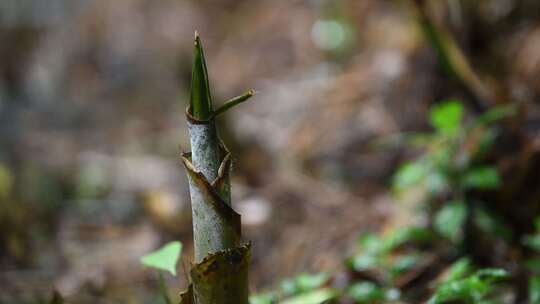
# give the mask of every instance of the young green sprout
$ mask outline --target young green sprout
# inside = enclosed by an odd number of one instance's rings
[[[183,153],[182,158],[189,180],[192,211],[194,240],[194,265],[190,272],[191,286],[183,296],[181,303],[208,304],[212,303],[235,304],[248,304],[247,268],[250,252],[249,245],[241,245],[241,230],[240,215],[232,209],[229,176],[231,168],[231,155],[219,138],[215,122],[215,118],[235,106],[245,101],[256,93],[252,90],[226,101],[219,109],[214,111],[204,53],[200,37],[195,33],[190,101],[186,114],[190,137],[191,153]]]
[[[212,117],[213,111],[212,99],[211,97],[207,69],[202,44],[198,32],[195,33],[194,48],[194,57],[192,71],[190,102],[190,114],[196,119],[202,121],[208,120]]]
[[[203,47],[198,32],[195,33],[194,50],[194,58],[192,72],[190,102],[190,113],[194,119],[205,121],[217,116],[225,112],[231,108],[247,100],[257,93],[251,89],[239,96],[231,98],[215,111],[213,110],[213,106],[209,83],[208,75],[204,53]]]
[[[167,289],[165,285],[164,278],[162,272],[165,271],[170,272],[174,276],[176,276],[176,266],[181,254],[182,248],[182,244],[178,241],[173,241],[154,251],[140,258],[140,262],[145,266],[158,270],[159,278],[159,282],[160,292],[166,304],[173,304],[168,294]]]

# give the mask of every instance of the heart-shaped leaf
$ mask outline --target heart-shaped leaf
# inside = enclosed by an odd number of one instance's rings
[[[456,100],[449,100],[436,105],[432,108],[430,112],[430,122],[433,127],[440,133],[449,136],[454,136],[458,133],[463,116],[463,106],[460,101]]]
[[[159,249],[147,255],[143,256],[140,260],[143,265],[161,270],[168,271],[173,275],[176,276],[176,265],[180,256],[181,252],[182,246],[181,242],[177,241],[173,241],[165,245]]]

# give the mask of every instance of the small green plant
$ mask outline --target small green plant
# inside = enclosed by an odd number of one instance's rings
[[[464,108],[461,102],[454,100],[449,100],[434,106],[429,113],[429,121],[434,131],[430,133],[405,135],[406,140],[413,146],[422,149],[423,153],[415,159],[402,165],[394,176],[393,181],[393,189],[396,194],[401,195],[409,190],[421,188],[426,194],[424,208],[433,215],[433,226],[440,235],[455,243],[460,243],[464,238],[466,223],[468,218],[474,219],[477,225],[486,232],[492,233],[496,231],[500,236],[508,237],[508,232],[500,219],[494,216],[478,202],[468,200],[466,193],[471,190],[489,190],[496,189],[500,184],[500,179],[496,167],[488,164],[483,163],[483,158],[490,150],[497,136],[497,129],[491,124],[513,113],[514,108],[506,106],[496,107],[486,112],[472,121],[467,123],[464,116]],[[435,205],[429,204],[438,201]]]
[[[394,230],[382,236],[371,233],[365,234],[359,239],[357,253],[346,262],[353,271],[374,273],[378,279],[388,286],[393,286],[395,278],[418,265],[423,259],[423,253],[411,246],[408,248],[403,248],[407,245],[418,244],[429,242],[433,238],[433,234],[428,230],[420,228],[408,228],[406,229]]]
[[[337,287],[329,287],[332,278],[326,273],[310,274],[301,274],[291,279],[285,279],[277,290],[255,295],[250,298],[250,304],[310,304],[322,303],[331,300],[362,304],[383,303],[416,303],[414,298],[396,286],[397,280],[401,276],[408,277],[407,272],[414,273],[427,259],[427,251],[420,248],[434,241],[434,234],[426,229],[418,228],[396,229],[382,236],[374,234],[365,234],[359,239],[358,253],[348,260],[347,264],[352,270],[362,274],[363,279],[358,281],[352,280],[345,286]],[[503,293],[498,293],[499,282],[503,281],[510,276],[504,269],[484,268],[476,270],[468,258],[462,258],[450,266],[438,280],[430,297],[428,303],[432,304],[455,303],[479,304],[502,303]],[[540,284],[538,280],[531,280],[531,297],[540,297]]]
[[[377,303],[383,303],[387,302],[396,301],[400,299],[400,293],[399,289],[395,288],[386,288],[376,284],[370,281],[365,281],[361,282],[355,283],[349,287],[346,294],[358,304]]]
[[[497,130],[493,123],[513,113],[513,109],[508,107],[496,107],[471,121],[467,122],[463,105],[460,101],[450,100],[434,106],[429,113],[429,122],[435,131],[428,133],[406,135],[407,142],[423,151],[418,157],[400,167],[393,179],[393,190],[399,196],[418,189],[425,193],[419,207],[424,211],[427,224],[395,227],[381,234],[365,233],[360,237],[354,254],[345,261],[352,276],[345,286],[331,288],[327,286],[328,276],[323,274],[309,276],[303,275],[284,281],[278,290],[253,296],[249,299],[251,304],[296,303],[318,303],[311,300],[326,297],[347,303],[418,303],[428,296],[430,304],[455,303],[473,303],[477,304],[502,303],[505,295],[498,292],[498,283],[510,276],[504,269],[486,268],[475,270],[469,258],[461,258],[447,269],[431,290],[421,286],[415,286],[415,280],[425,280],[434,264],[443,266],[458,256],[466,256],[467,252],[453,250],[463,241],[467,219],[472,217],[476,226],[486,233],[508,239],[511,233],[498,216],[478,202],[471,203],[467,194],[470,190],[491,190],[499,187],[500,179],[496,169],[484,160],[497,136]],[[540,298],[540,280],[532,278],[530,282],[530,299]],[[540,248],[540,233],[526,238],[525,242]]]
[[[250,297],[250,304],[272,304],[276,303],[285,304],[318,304],[335,298],[338,296],[338,292],[334,289],[330,287],[327,287],[330,277],[327,273],[323,273],[311,274],[303,273],[291,279],[286,279],[281,282],[280,288],[275,291],[258,294]]]
[[[181,254],[182,249],[182,245],[179,241],[174,241],[167,244],[153,252],[141,257],[140,262],[145,266],[158,270],[159,280],[160,293],[164,300],[166,304],[171,304],[173,303],[169,296],[165,283],[165,281],[162,272],[164,271],[168,272],[174,276],[176,276],[176,270],[177,264]]]
[[[535,222],[535,230],[536,230],[533,234],[525,236],[523,239],[523,244],[529,248],[533,250],[533,256],[529,258],[525,261],[525,266],[531,274],[529,278],[529,287],[528,285],[529,293],[528,297],[529,299],[529,303],[540,303],[540,259],[539,255],[540,251],[540,217],[538,217]]]
[[[404,137],[412,146],[422,148],[425,152],[415,160],[404,163],[398,170],[393,179],[393,188],[398,194],[414,186],[423,186],[430,194],[438,194],[450,190],[461,195],[465,190],[473,188],[482,189],[492,189],[497,187],[500,181],[495,167],[487,165],[477,165],[477,160],[487,153],[493,144],[497,134],[496,129],[488,125],[514,112],[511,107],[494,108],[470,123],[464,123],[464,111],[462,103],[456,100],[451,100],[440,103],[432,108],[429,115],[429,121],[435,132],[422,134],[409,134]]]
[[[443,281],[438,284],[433,295],[428,302],[430,304],[440,304],[452,302],[451,301],[469,304],[481,304],[496,303],[493,294],[496,283],[509,277],[508,273],[504,270],[500,269],[493,269],[487,268],[478,270],[473,272],[472,267],[469,260],[465,258],[456,262],[448,271]]]
[[[540,251],[540,217],[538,217],[535,222],[535,228],[536,230],[534,234],[525,236],[523,240],[523,243],[530,248],[536,251]]]
[[[140,260],[143,265],[154,268],[159,270],[166,271],[170,272],[173,276],[176,276],[176,265],[180,256],[182,248],[182,244],[176,240],[165,245],[159,249],[142,257]]]

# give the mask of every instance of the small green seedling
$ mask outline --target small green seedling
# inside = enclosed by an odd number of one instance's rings
[[[397,250],[405,245],[410,244],[424,244],[433,239],[432,233],[426,229],[414,227],[403,229],[393,230],[385,235],[381,236],[372,233],[368,233],[361,236],[358,243],[357,253],[347,261],[348,266],[355,271],[362,272],[373,272],[378,273],[382,281],[387,285],[392,285],[394,280],[400,275],[418,266],[423,259],[421,251],[415,250]]]
[[[525,261],[525,265],[531,273],[531,276],[528,281],[528,293],[529,303],[540,303],[540,258],[537,256],[540,251],[540,217],[537,217],[535,223],[535,233],[530,235],[526,235],[522,240],[523,244],[533,250],[537,254],[530,258]]]
[[[429,210],[433,211],[435,231],[455,244],[461,244],[467,233],[464,229],[467,218],[471,217],[475,224],[487,233],[491,233],[491,223],[500,221],[476,202],[467,201],[465,193],[471,190],[492,190],[500,187],[501,181],[495,166],[482,163],[484,155],[493,147],[497,134],[497,129],[490,124],[515,113],[515,109],[510,106],[501,106],[492,108],[470,122],[465,119],[465,110],[463,104],[457,100],[448,100],[433,106],[429,114],[429,122],[434,132],[415,134],[408,134],[404,136],[406,142],[415,147],[420,148],[424,151],[419,157],[402,165],[394,176],[393,181],[393,189],[396,194],[400,195],[408,191],[422,189],[426,195],[422,206]],[[437,207],[426,203],[438,200],[437,198],[443,198],[447,201]],[[506,237],[507,233],[494,235]],[[501,221],[499,227],[505,227]]]
[[[366,281],[356,283],[349,287],[347,291],[347,295],[355,301],[355,303],[385,303],[388,301],[398,301],[401,293],[398,288],[386,288],[377,284],[373,282]]]
[[[452,302],[452,301],[462,303],[473,304],[490,303],[490,297],[495,290],[496,283],[508,278],[509,274],[504,269],[486,268],[471,272],[472,268],[470,262],[467,258],[463,258],[452,265],[447,274],[445,279],[438,285],[433,295],[428,302],[430,304],[440,304]]]
[[[540,217],[538,217],[535,222],[536,230],[534,234],[525,236],[523,240],[523,243],[530,248],[536,251],[540,251]]]
[[[415,160],[402,165],[394,176],[393,183],[394,190],[399,193],[418,185],[422,185],[431,193],[435,195],[450,188],[462,191],[469,189],[493,189],[499,186],[500,180],[495,167],[483,165],[481,166],[475,165],[475,159],[486,153],[491,147],[497,134],[495,129],[488,125],[514,113],[511,108],[506,106],[496,107],[488,111],[470,123],[466,123],[464,119],[464,108],[461,102],[454,100],[449,100],[434,106],[429,113],[429,121],[434,131],[430,133],[410,134],[404,135],[407,142],[414,146],[422,148],[425,152]]]
[[[332,288],[326,286],[330,278],[327,273],[322,272],[314,274],[302,273],[293,278],[286,279],[282,281],[278,290],[270,292],[258,294],[250,297],[250,304],[272,304],[276,303],[285,304],[318,304],[336,298],[338,295],[338,291]]]
[[[165,245],[159,249],[144,256],[140,260],[143,265],[160,270],[168,271],[174,276],[176,276],[176,265],[181,254],[182,244],[178,241],[174,241]]]
[[[174,276],[176,276],[176,266],[181,254],[182,248],[182,243],[178,241],[173,241],[168,243],[162,247],[140,258],[140,263],[147,267],[153,268],[159,271],[159,280],[160,292],[166,304],[173,304],[168,294],[165,284],[163,276],[162,271],[166,271],[170,273]]]

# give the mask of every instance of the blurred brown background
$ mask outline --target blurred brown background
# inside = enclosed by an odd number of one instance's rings
[[[156,296],[157,277],[140,266],[138,258],[168,240],[178,239],[184,242],[183,265],[189,265],[191,253],[191,224],[186,178],[179,160],[180,147],[188,148],[184,111],[189,92],[193,33],[198,29],[204,42],[215,104],[253,87],[260,94],[220,119],[221,133],[236,159],[233,188],[234,206],[242,215],[245,238],[254,242],[250,289],[255,292],[274,286],[279,279],[301,272],[338,269],[359,232],[382,227],[395,212],[392,197],[385,188],[397,164],[406,156],[402,149],[374,147],[373,141],[399,132],[426,130],[426,111],[432,103],[447,97],[467,98],[467,91],[446,78],[418,27],[408,1],[368,0],[243,1],[239,0],[87,0],[4,0],[0,1],[0,253],[0,303],[40,303],[55,287],[72,303],[152,303]],[[540,89],[540,6],[538,1],[497,0],[461,1],[432,1],[431,13],[452,32],[485,82],[506,98],[527,106],[526,119],[535,135]],[[177,292],[186,286],[182,273],[178,278],[168,277],[168,284]]]

